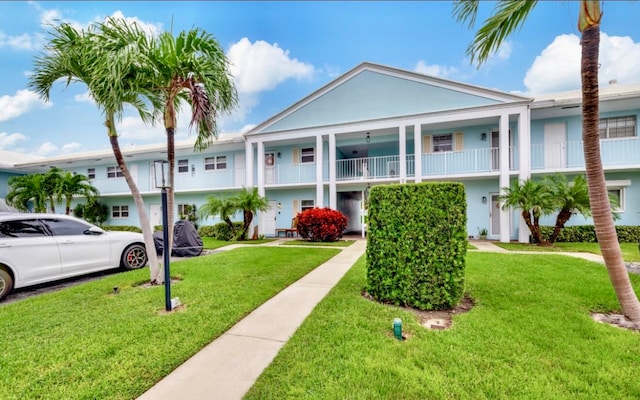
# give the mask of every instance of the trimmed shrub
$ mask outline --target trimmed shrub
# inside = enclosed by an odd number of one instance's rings
[[[593,243],[597,242],[597,239],[594,225],[577,225],[564,227],[561,231],[556,242],[589,242]],[[619,242],[624,243],[636,243],[640,241],[640,226],[617,225],[616,228]],[[542,236],[548,239],[552,234],[554,227],[552,226],[540,226],[541,230]]]
[[[345,215],[338,211],[327,208],[317,208],[309,209],[297,214],[297,221],[296,228],[300,237],[313,242],[332,242],[341,239],[343,233],[347,226],[347,219]]]
[[[465,259],[467,246],[466,217],[466,200],[464,186],[459,183],[421,183],[417,184],[398,184],[373,187],[370,192],[368,213],[367,274],[367,290],[370,295],[381,302],[427,310],[439,310],[450,309],[456,306],[464,294]]]
[[[136,226],[132,226],[106,225],[102,225],[101,228],[108,231],[122,231],[133,232],[142,233],[142,229]]]
[[[198,229],[198,234],[202,237],[210,237],[219,240],[229,241],[230,240],[235,239],[233,231],[232,233],[228,226],[225,222],[220,222],[212,226],[203,226]],[[243,228],[243,222],[233,222],[234,228],[237,236],[237,232],[241,232]]]

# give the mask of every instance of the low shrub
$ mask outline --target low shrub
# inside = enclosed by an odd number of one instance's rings
[[[136,226],[118,225],[102,225],[101,228],[108,231],[120,231],[135,232],[142,233],[142,229]]]
[[[242,233],[241,232],[243,228],[243,222],[233,222],[235,233],[230,231],[228,226],[225,222],[221,222],[214,225],[203,226],[198,229],[198,232],[201,237],[210,237],[215,239],[220,240],[228,241],[236,238],[238,232]]]
[[[597,239],[594,226],[592,225],[577,225],[573,226],[567,226],[562,229],[557,239],[557,242],[579,242],[596,243]],[[616,228],[619,242],[624,243],[636,243],[640,241],[640,226],[617,225]],[[552,234],[554,227],[552,226],[540,226],[541,230],[542,236],[548,239]]]
[[[347,226],[347,217],[339,211],[327,208],[317,208],[309,209],[297,214],[297,222],[296,226],[299,236],[307,240],[314,242],[333,242],[342,238],[342,235]]]

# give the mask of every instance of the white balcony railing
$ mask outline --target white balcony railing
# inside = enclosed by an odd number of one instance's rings
[[[585,166],[583,144],[582,140],[566,142],[546,144],[536,144],[531,146],[531,170],[550,169],[575,168],[582,168]],[[629,138],[609,139],[600,140],[600,147],[602,162],[604,167],[609,167],[619,165],[630,165],[640,163],[640,138],[636,137]]]

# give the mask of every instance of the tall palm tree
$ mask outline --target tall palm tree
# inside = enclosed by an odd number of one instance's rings
[[[586,178],[582,175],[577,176],[569,183],[565,175],[555,174],[544,178],[542,183],[549,187],[554,204],[554,208],[558,213],[553,232],[548,242],[555,243],[561,231],[572,215],[579,213],[586,217],[591,215],[590,203]]]
[[[585,157],[585,166],[590,203],[595,228],[602,255],[611,281],[618,300],[625,316],[635,322],[640,322],[640,304],[631,284],[622,256],[609,202],[600,152],[599,121],[599,88],[598,77],[601,10],[599,0],[581,0],[578,27],[582,35],[581,42],[582,119],[583,150]],[[472,61],[479,65],[486,61],[491,54],[497,50],[508,36],[520,28],[538,1],[506,0],[498,3],[494,12],[478,30],[473,41],[466,50]],[[478,8],[478,0],[455,1],[453,14],[461,22],[468,22],[470,27],[474,26]]]
[[[502,193],[499,197],[499,200],[504,202],[502,208],[507,209],[513,207],[521,210],[521,215],[530,231],[533,238],[538,245],[548,245],[547,241],[542,235],[539,224],[539,220],[541,216],[550,214],[553,210],[553,200],[551,193],[546,185],[528,179],[522,182],[513,181],[510,187],[502,188]]]
[[[252,188],[244,188],[235,196],[231,199],[237,207],[237,209],[243,211],[243,230],[237,240],[245,240],[254,215],[258,211],[267,211],[269,203],[267,198],[260,196],[257,186]]]
[[[91,95],[103,113],[108,137],[117,163],[130,189],[139,214],[139,218],[149,259],[151,282],[159,284],[164,282],[163,274],[158,263],[149,220],[141,194],[136,185],[125,162],[119,146],[116,121],[121,118],[126,103],[134,107],[145,122],[152,121],[153,116],[147,109],[147,103],[140,93],[138,76],[146,71],[148,64],[145,56],[148,52],[149,42],[144,32],[135,25],[129,25],[119,19],[110,19],[103,25],[91,25],[85,30],[79,30],[66,23],[53,27],[50,33],[50,38],[43,53],[36,58],[34,71],[29,80],[29,87],[33,89],[47,102],[50,97],[50,90],[56,81],[64,78],[67,86],[75,82],[85,83]],[[146,101],[154,101],[148,97]]]
[[[71,203],[74,196],[81,196],[86,198],[89,203],[99,195],[98,189],[93,186],[85,175],[81,174],[74,174],[67,171],[66,173],[62,174],[57,191],[57,199],[60,200],[65,199],[65,214],[69,215],[71,211]]]
[[[57,167],[51,167],[44,175],[43,188],[47,197],[50,207],[50,212],[55,214],[55,205],[57,194],[58,189],[61,183],[61,178],[63,170]]]
[[[9,190],[5,199],[8,204],[21,211],[28,211],[30,202],[32,204],[34,213],[42,213],[46,212],[47,195],[44,189],[45,174],[32,174],[32,175],[14,176],[8,179]]]
[[[175,145],[174,140],[178,113],[182,102],[186,102],[191,108],[191,116],[190,127],[196,126],[198,134],[194,147],[197,151],[206,149],[218,135],[216,120],[217,116],[234,108],[237,103],[237,94],[229,70],[229,62],[222,48],[214,37],[201,29],[196,28],[188,31],[182,31],[175,38],[171,32],[163,32],[154,42],[151,57],[154,68],[154,75],[147,88],[160,98],[162,102],[160,106],[167,138],[167,154],[169,165],[169,182],[167,206],[170,237],[168,242],[172,243],[174,196]]]
[[[227,225],[232,237],[235,237],[235,229],[230,217],[238,211],[238,208],[235,202],[230,199],[218,198],[214,196],[208,196],[205,203],[200,208],[198,211],[201,218],[205,218],[219,216]]]

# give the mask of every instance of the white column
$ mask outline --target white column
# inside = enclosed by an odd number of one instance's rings
[[[253,143],[247,141],[245,144],[245,187],[250,188],[254,186],[253,172],[254,168],[254,148]]]
[[[316,152],[315,156],[316,166],[316,207],[324,207],[324,201],[323,168],[323,144],[322,135],[316,135]]]
[[[509,114],[504,114],[500,116],[499,129],[499,149],[500,171],[499,182],[500,192],[502,195],[502,188],[509,186]],[[504,202],[500,202],[500,242],[506,243],[510,241],[510,217],[511,211],[508,209],[503,211],[502,206]]]
[[[328,148],[329,152],[329,206],[331,209],[336,210],[337,208],[337,196],[336,173],[336,138],[334,133],[329,133],[329,144]]]
[[[415,154],[414,158],[415,178],[415,183],[421,182],[422,174],[422,142],[421,127],[419,123],[414,126],[414,150]]]
[[[519,181],[522,182],[530,178],[531,174],[530,151],[531,147],[530,134],[530,111],[528,107],[518,115],[518,147],[519,169]],[[523,218],[519,215],[518,220],[518,241],[521,243],[528,243],[530,232]]]
[[[407,174],[406,165],[406,126],[404,125],[399,128],[399,171],[400,183],[405,183]]]
[[[265,161],[264,144],[262,141],[257,141],[257,182],[258,192],[260,196],[265,196],[265,172],[264,163]],[[265,224],[265,213],[259,211],[258,220],[258,234],[261,235],[265,234],[264,228]]]

